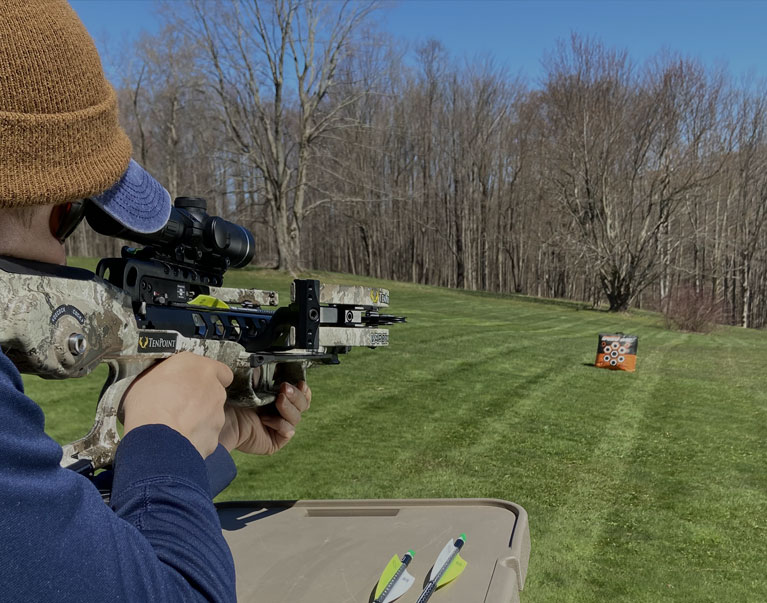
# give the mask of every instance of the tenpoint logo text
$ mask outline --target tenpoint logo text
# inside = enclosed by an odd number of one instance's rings
[[[140,334],[138,340],[139,352],[150,353],[174,352],[176,350],[177,338],[177,334],[168,333],[160,335],[145,332]]]

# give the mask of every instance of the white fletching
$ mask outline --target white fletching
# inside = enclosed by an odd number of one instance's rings
[[[454,542],[451,538],[449,541],[440,553],[432,568],[430,575],[430,580],[434,580],[439,572],[448,560],[455,547]]]
[[[392,588],[382,603],[390,603],[404,594],[412,585],[415,581],[414,577],[405,570],[399,579]]]

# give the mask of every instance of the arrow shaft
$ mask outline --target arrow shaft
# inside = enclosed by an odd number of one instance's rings
[[[402,563],[402,564],[394,575],[389,582],[378,598],[373,603],[380,603],[384,601],[395,585],[403,574],[407,567],[407,563]]]
[[[436,589],[440,580],[460,551],[463,542],[459,540],[448,558],[439,570],[436,576],[431,580],[429,582],[422,593],[419,597],[416,603],[426,603]]]
[[[433,580],[428,583],[426,587],[415,603],[425,603],[431,596],[436,589],[437,581]]]
[[[413,578],[406,571],[409,564],[413,558],[414,553],[411,549],[403,556],[397,569],[380,594],[372,603],[384,603],[390,595],[394,594],[393,600],[400,596],[412,586]],[[386,574],[388,567],[383,571]]]

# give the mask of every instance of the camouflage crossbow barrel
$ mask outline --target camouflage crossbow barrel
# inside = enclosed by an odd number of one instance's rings
[[[316,280],[296,280],[292,283],[290,304],[280,308],[276,291],[223,288],[223,275],[229,267],[246,266],[253,258],[254,241],[251,233],[241,226],[207,214],[205,200],[197,198],[177,198],[167,226],[150,236],[129,231],[91,205],[86,212],[89,224],[100,233],[144,244],[142,249],[123,247],[121,258],[101,259],[96,272],[0,257],[0,346],[21,371],[56,380],[84,376],[103,362],[109,366],[109,376],[100,396],[93,426],[86,436],[63,447],[62,466],[87,474],[111,464],[119,441],[117,426],[122,396],[136,377],[155,362],[185,350],[227,363],[236,377],[227,391],[229,404],[253,407],[273,403],[279,382],[302,380],[310,363],[338,364],[338,356],[359,345],[374,348],[388,345],[388,325],[405,319],[379,313],[389,303],[389,293],[386,289],[358,286],[325,285]],[[261,369],[255,390],[253,372]]]

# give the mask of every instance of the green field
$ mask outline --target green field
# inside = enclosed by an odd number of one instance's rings
[[[389,349],[352,351],[339,366],[313,368],[309,377],[315,400],[290,445],[273,457],[236,456],[240,475],[221,499],[492,497],[521,503],[529,513],[533,549],[522,603],[558,602],[767,601],[767,397],[764,392],[767,333],[723,327],[709,336],[666,331],[659,316],[642,313],[615,315],[574,305],[385,282],[391,289],[391,312],[408,315],[408,324],[391,327]],[[45,408],[49,433],[60,441],[75,439],[86,431],[105,370],[84,380],[56,383],[27,378],[28,392]],[[632,375],[593,368],[598,332],[621,331],[639,335],[638,371]],[[278,289],[285,300],[289,277],[266,271],[233,271],[227,285]],[[318,274],[326,282],[371,284],[374,280]]]

